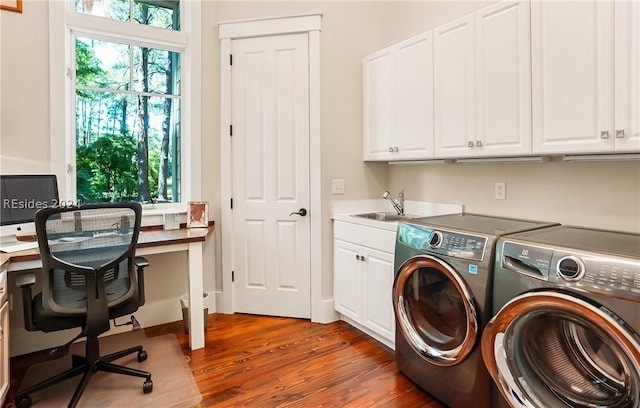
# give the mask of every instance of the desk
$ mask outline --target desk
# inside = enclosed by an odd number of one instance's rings
[[[190,325],[189,329],[190,337],[189,342],[192,350],[203,348],[205,344],[203,306],[204,283],[203,278],[203,244],[214,229],[213,224],[207,228],[199,228],[171,230],[151,229],[141,231],[138,241],[136,254],[141,256],[164,253],[183,251],[188,251],[188,282]],[[31,249],[12,253],[0,253],[0,262],[2,269],[6,269],[11,272],[42,268],[42,265],[38,249]]]

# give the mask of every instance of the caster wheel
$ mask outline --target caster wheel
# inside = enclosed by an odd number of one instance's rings
[[[137,360],[140,362],[147,360],[148,356],[146,351],[143,350],[139,352],[137,356]]]
[[[153,382],[149,379],[145,381],[143,385],[143,393],[146,394],[151,393],[153,389]]]
[[[27,408],[31,407],[32,403],[31,397],[27,395],[19,398],[16,398],[15,402],[15,406],[18,408]]]

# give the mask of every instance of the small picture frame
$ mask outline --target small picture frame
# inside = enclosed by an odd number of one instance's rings
[[[0,9],[5,10],[21,13],[22,13],[22,0],[0,0]]]
[[[189,228],[197,228],[208,227],[208,202],[204,201],[188,201],[187,226]]]

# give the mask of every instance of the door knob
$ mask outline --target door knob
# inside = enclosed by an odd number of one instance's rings
[[[290,213],[290,216],[295,215],[299,215],[303,217],[307,215],[307,210],[305,208],[301,208],[299,211]]]

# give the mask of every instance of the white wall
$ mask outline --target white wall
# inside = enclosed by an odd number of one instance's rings
[[[48,8],[46,2],[23,2],[23,14],[0,10],[0,28],[2,41],[0,45],[1,80],[0,172],[5,173],[36,173],[49,171],[49,95]]]
[[[640,164],[636,162],[614,162],[592,163],[563,162],[555,157],[550,163],[534,164],[466,164],[419,166],[392,166],[390,174],[390,184],[393,190],[405,188],[408,200],[447,201],[464,204],[466,212],[557,222],[568,225],[575,225],[640,233]],[[494,184],[498,181],[506,182],[506,200],[494,200]]]

